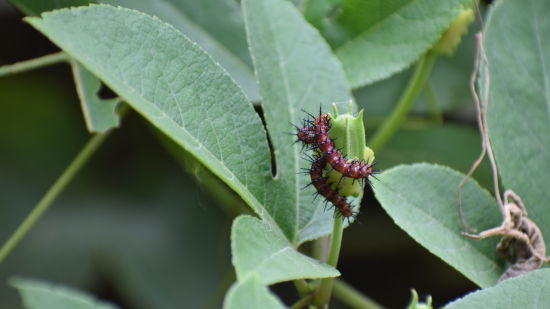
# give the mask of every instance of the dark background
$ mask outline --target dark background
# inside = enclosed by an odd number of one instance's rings
[[[17,308],[20,304],[16,291],[7,284],[8,279],[16,275],[41,279],[76,287],[118,304],[123,308],[195,308],[218,308],[234,275],[230,263],[229,232],[234,213],[224,211],[199,184],[201,180],[188,173],[159,140],[159,134],[139,116],[131,112],[39,222],[0,267],[0,308]],[[84,124],[69,67],[64,63],[30,72],[0,78],[0,243],[6,240],[90,137]],[[342,278],[387,308],[402,308],[408,303],[412,287],[422,296],[432,295],[435,305],[442,305],[477,288],[470,281],[419,245],[393,223],[368,190],[363,201],[359,222],[346,230],[339,264]],[[461,73],[450,70],[471,61],[472,41],[470,35],[453,58],[439,60],[434,71],[435,77],[453,74],[451,83],[460,82],[454,87],[465,90],[458,94],[449,93],[449,104],[444,109],[443,122],[431,122],[419,101],[412,119],[392,141],[377,157],[382,169],[401,163],[424,161],[442,163],[465,172],[480,150],[467,92],[468,65]],[[54,45],[21,20],[23,15],[6,1],[0,1],[0,35],[3,43],[0,49],[0,66],[58,51]],[[368,106],[363,98],[369,97],[371,101],[389,91],[396,97],[410,72],[406,71],[383,83],[355,93],[359,104],[366,108],[367,135],[391,106]],[[289,304],[296,298],[291,284],[279,284],[272,288]],[[486,168],[478,173],[482,184],[488,184],[489,174]],[[453,138],[454,144],[440,142]]]

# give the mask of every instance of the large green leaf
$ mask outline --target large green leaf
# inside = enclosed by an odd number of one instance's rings
[[[531,0],[527,1],[499,1],[492,10],[486,24],[484,44],[489,63],[490,88],[488,112],[489,135],[492,142],[502,182],[506,189],[511,189],[521,196],[526,205],[530,217],[540,226],[548,247],[550,238],[550,196],[547,191],[550,186],[550,42],[550,20],[548,16],[550,9],[550,2],[545,0]]]
[[[356,88],[388,77],[408,67],[413,63],[437,41],[461,9],[463,0],[451,0],[447,1],[431,0],[354,1],[347,0],[345,4],[342,19],[345,25],[354,31],[361,30],[361,33],[337,49],[337,55],[342,63],[352,87]]]
[[[259,118],[241,90],[223,69],[218,65],[200,48],[171,26],[147,15],[133,10],[105,5],[95,5],[88,7],[65,9],[43,14],[41,18],[28,18],[27,21],[85,66],[128,102],[136,110],[163,132],[196,157],[232,188],[262,217],[271,220],[263,205],[265,185],[270,176],[269,155],[264,129]]]
[[[71,61],[71,65],[78,95],[80,99],[82,109],[87,127],[89,132],[104,132],[114,127],[117,127],[120,122],[115,110],[118,99],[100,99],[97,94],[100,88],[100,81],[89,71],[75,61]]]
[[[375,182],[375,192],[376,196],[384,208],[397,224],[422,245],[466,276],[475,283],[483,287],[494,284],[501,274],[503,269],[495,249],[497,237],[484,240],[473,240],[461,235],[462,229],[456,207],[456,197],[457,187],[463,175],[448,168],[436,165],[422,163],[411,165],[402,165],[386,171],[379,176],[379,182]],[[462,203],[466,222],[479,231],[499,225],[501,219],[497,204],[493,198],[473,180],[468,180],[462,191]]]
[[[93,297],[85,293],[72,289],[34,280],[24,279],[13,279],[10,284],[18,289],[25,305],[26,309],[113,309],[118,308],[113,305],[104,302],[100,302]]]
[[[100,0],[100,2],[135,9],[156,17],[172,25],[207,51],[213,59],[219,62],[239,84],[252,101],[260,101],[257,86],[251,66],[251,62],[247,46],[243,19],[240,7],[234,0],[204,0],[200,1],[192,0]]]
[[[298,252],[293,248],[291,243],[279,232],[268,225],[253,217],[249,216],[240,216],[234,222],[232,229],[232,249],[233,263],[235,267],[239,281],[243,281],[250,276],[256,276],[261,283],[265,284],[269,284],[301,278],[318,278],[339,276],[340,273],[332,267],[302,254]]]
[[[228,309],[254,308],[271,309],[281,309],[286,308],[275,295],[272,294],[266,286],[262,284],[260,280],[255,276],[251,276],[246,280],[242,282],[236,282],[229,290],[225,298],[223,308]]]
[[[450,309],[482,309],[487,308],[514,309],[518,308],[527,309],[548,308],[550,301],[550,270],[545,269],[536,270],[527,274],[506,280],[493,287],[487,288],[470,294],[461,299],[455,301],[444,307]]]
[[[317,31],[305,21],[300,13],[290,2],[281,0],[250,1],[246,0],[242,2],[250,47],[263,101],[262,105],[267,126],[274,151],[278,186],[271,202],[275,220],[284,225],[283,231],[292,231],[288,235],[294,244],[328,234],[332,225],[332,212],[324,212],[320,202],[312,203],[313,188],[302,190],[310,181],[307,175],[299,175],[300,169],[310,164],[301,155],[301,145],[293,143],[295,138],[286,133],[292,130],[289,121],[300,124],[302,119],[307,116],[301,109],[316,114],[320,106],[326,111],[332,102],[348,102],[351,97],[341,66]]]

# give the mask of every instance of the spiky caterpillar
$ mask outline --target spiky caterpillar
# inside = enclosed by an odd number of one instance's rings
[[[319,149],[319,150],[333,169],[337,171],[344,176],[356,179],[366,179],[368,182],[368,177],[376,172],[373,167],[374,163],[370,164],[361,160],[352,160],[351,162],[342,154],[340,150],[336,148],[333,140],[329,137],[330,123],[330,116],[326,113],[321,113],[320,115],[307,122],[308,125],[298,129],[296,135],[299,140],[315,149]]]
[[[311,182],[316,189],[319,195],[323,196],[326,200],[332,203],[340,213],[342,217],[347,218],[352,217],[354,214],[351,205],[347,202],[346,198],[340,195],[337,190],[332,188],[330,184],[327,181],[328,177],[323,176],[323,171],[327,163],[327,161],[324,156],[320,156],[314,160],[311,167],[309,171]]]

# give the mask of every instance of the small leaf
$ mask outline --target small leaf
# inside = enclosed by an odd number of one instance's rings
[[[117,99],[100,99],[97,94],[100,88],[100,80],[82,66],[73,60],[71,61],[71,65],[78,95],[80,99],[82,109],[88,131],[92,133],[97,132],[101,133],[119,125],[119,118],[115,111],[116,107]]]
[[[69,288],[35,280],[18,278],[10,280],[10,284],[19,290],[24,304],[27,309],[116,309],[114,305],[99,301],[92,296],[86,293]]]
[[[412,64],[438,40],[460,11],[463,0],[442,1],[438,0],[394,0],[392,1],[379,1],[369,4],[368,17],[357,13],[363,11],[354,7],[358,5],[367,6],[364,2],[346,1],[355,4],[343,12],[345,20],[346,14],[356,14],[356,18],[351,15],[349,24],[355,29],[363,27],[363,32],[337,49],[336,53],[342,64],[353,89],[388,77],[406,68]],[[357,22],[357,18],[363,19]]]
[[[242,282],[235,282],[226,295],[224,302],[223,309],[230,309],[253,308],[272,309],[281,309],[286,308],[275,295],[272,294],[266,286],[262,284],[260,280],[258,280],[256,276],[250,276],[248,279]]]
[[[546,246],[550,247],[550,195],[548,191],[550,184],[550,42],[550,20],[547,15],[550,10],[550,0],[530,0],[528,1],[499,1],[493,7],[486,24],[484,45],[488,60],[490,83],[488,111],[488,131],[493,147],[501,179],[505,189],[510,189],[520,195],[527,208],[530,217],[540,228],[546,240]],[[482,73],[480,78],[485,78]]]
[[[483,289],[467,295],[463,298],[449,304],[444,308],[451,309],[481,309],[488,308],[511,309],[521,308],[524,309],[547,308],[550,303],[550,269],[540,269],[521,276],[508,279],[493,287]]]
[[[239,217],[234,221],[231,234],[233,263],[237,273],[238,280],[242,281],[251,276],[257,276],[258,280],[264,284],[269,284],[296,279],[305,278],[314,278],[335,277],[341,275],[338,271],[332,267],[302,254],[295,250],[285,237],[278,231],[254,217],[244,215]]]
[[[497,256],[495,248],[498,237],[481,240],[471,240],[460,234],[463,230],[458,216],[456,202],[457,187],[463,175],[448,168],[436,165],[421,163],[412,165],[402,165],[391,169],[381,174],[374,187],[376,196],[384,208],[397,224],[419,243],[459,271],[475,283],[483,287],[494,284],[502,273],[503,269],[500,260]],[[479,230],[495,227],[500,224],[501,219],[499,210],[495,200],[473,180],[469,180],[463,188],[462,193],[462,205],[466,222],[471,226]]]

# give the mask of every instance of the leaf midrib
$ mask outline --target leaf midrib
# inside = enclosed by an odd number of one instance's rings
[[[296,143],[293,147],[294,160],[293,161],[294,169],[295,191],[294,197],[295,202],[293,206],[294,206],[295,210],[295,221],[293,231],[294,229],[291,242],[295,243],[298,232],[300,213],[298,204],[300,200],[299,198],[300,192],[300,188],[299,175],[300,169],[298,161],[299,157],[297,154],[297,146]],[[281,73],[283,79],[284,91],[285,96],[287,101],[287,106],[290,117],[290,119],[295,119],[295,115],[294,110],[291,103],[292,102],[291,98],[290,89],[288,81],[287,72],[282,64],[283,60],[281,49],[277,39],[274,39],[273,42],[275,47],[275,51],[277,56],[280,61],[277,61],[277,64]],[[268,24],[268,29],[272,37],[276,38],[275,32],[273,28],[273,23],[271,18],[271,14],[266,14],[268,19],[267,26]],[[264,6],[261,7],[265,10]],[[276,173],[279,174],[279,171]]]

